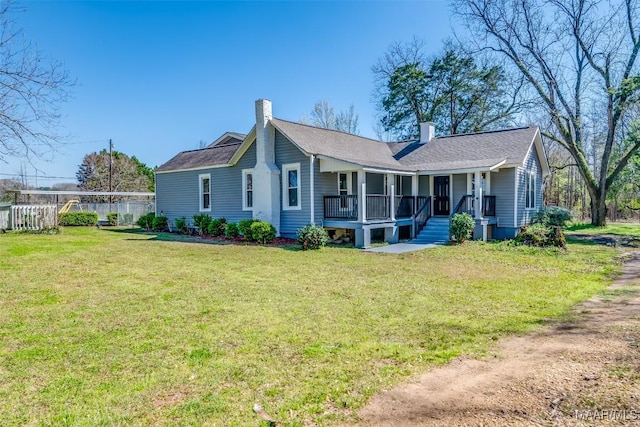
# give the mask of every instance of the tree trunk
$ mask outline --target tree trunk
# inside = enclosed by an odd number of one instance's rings
[[[594,226],[606,226],[606,219],[607,210],[605,202],[605,197],[604,199],[601,195],[599,191],[595,196],[591,194],[591,224]]]

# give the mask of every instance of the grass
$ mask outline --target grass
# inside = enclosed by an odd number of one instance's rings
[[[590,224],[584,223],[576,223],[566,228],[566,231],[573,232],[584,234],[599,235],[610,235],[623,237],[640,238],[640,224],[628,223],[618,223],[610,223],[603,227],[596,227]]]
[[[495,340],[504,335],[528,331],[550,318],[562,316],[571,306],[605,289],[609,274],[618,268],[613,248],[573,244],[567,253],[471,242],[400,255],[374,254],[339,247],[306,252],[286,248],[195,243],[165,234],[145,234],[67,227],[61,235],[4,234],[0,236],[0,413],[3,426],[26,425],[43,426],[258,425],[260,420],[251,410],[255,399],[282,425],[330,424],[350,420],[369,397],[435,364],[441,364],[460,354],[483,356]]]

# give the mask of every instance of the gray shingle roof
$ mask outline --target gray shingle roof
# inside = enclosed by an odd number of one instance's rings
[[[524,161],[537,133],[537,127],[520,128],[476,133],[455,135],[435,138],[423,145],[417,147],[413,150],[404,150],[407,154],[400,157],[396,156],[400,163],[415,170],[437,170],[475,168],[492,166],[504,160],[506,164],[522,164]]]
[[[306,153],[325,156],[331,158],[367,167],[400,170],[409,170],[393,157],[393,153],[388,144],[375,140],[338,131],[315,127],[274,118],[271,121],[275,127]]]
[[[237,141],[236,143],[210,147],[194,150],[184,151],[178,154],[158,168],[156,172],[164,172],[178,170],[202,168],[212,166],[228,164],[231,158],[239,148],[241,143]]]

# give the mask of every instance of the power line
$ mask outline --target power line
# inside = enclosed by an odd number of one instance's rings
[[[18,174],[0,173],[0,176],[18,177],[18,178],[22,177],[29,178],[50,179],[71,179],[75,180],[77,178],[75,177],[64,177],[58,176],[40,175]]]

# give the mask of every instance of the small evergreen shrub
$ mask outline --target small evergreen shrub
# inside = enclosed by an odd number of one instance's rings
[[[155,217],[155,213],[153,212],[148,213],[148,214],[140,216],[136,222],[136,226],[137,225],[147,231],[151,231],[153,228],[153,221]]]
[[[451,221],[451,233],[458,243],[462,243],[466,240],[472,237],[475,226],[475,222],[473,218],[470,214],[466,213],[460,214],[455,214]]]
[[[238,227],[239,233],[246,238],[250,240],[252,239],[251,234],[251,225],[256,221],[253,219],[245,219],[240,221],[239,220]]]
[[[212,219],[209,215],[205,213],[201,213],[193,216],[193,220],[194,226],[198,228],[200,234],[204,235],[208,234],[209,230],[209,225]]]
[[[182,234],[186,234],[188,231],[186,217],[183,216],[175,219],[175,226],[178,233]]]
[[[208,233],[212,236],[221,236],[225,234],[226,224],[226,220],[227,219],[223,218],[212,219],[208,226]]]
[[[521,230],[514,240],[517,244],[521,244],[538,247],[547,247],[552,246],[562,248],[566,248],[566,239],[562,228],[558,226],[546,226],[543,224],[538,223],[522,228]]]
[[[564,227],[571,219],[571,212],[564,208],[552,206],[552,207],[541,208],[540,210],[533,215],[532,222],[534,224],[542,224],[548,227],[554,226],[559,227]]]
[[[256,221],[251,224],[250,228],[252,240],[256,241],[263,244],[269,243],[275,239],[276,234],[276,230],[273,225],[266,221]]]
[[[98,221],[98,214],[94,212],[67,212],[59,215],[58,220],[59,225],[64,226],[93,226],[97,225]]]
[[[114,226],[118,225],[118,213],[116,212],[109,212],[106,217],[107,219],[107,221],[110,226]]]
[[[231,222],[226,224],[225,233],[226,236],[230,238],[234,238],[238,237],[239,233],[239,231],[238,224],[234,223],[235,222]]]
[[[152,223],[152,227],[153,231],[166,231],[168,228],[168,218],[165,216],[157,216],[153,218]]]
[[[324,228],[314,224],[311,224],[297,230],[297,241],[301,246],[303,250],[317,250],[326,245],[329,239],[328,233]]]

